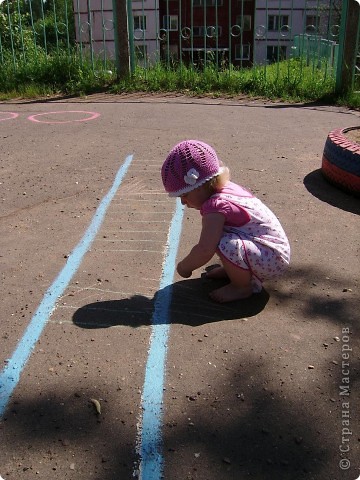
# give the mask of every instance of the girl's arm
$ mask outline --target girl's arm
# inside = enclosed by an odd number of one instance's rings
[[[202,216],[202,229],[199,241],[192,249],[188,255],[184,259],[178,263],[177,272],[184,278],[189,278],[194,270],[206,264],[214,255],[223,232],[223,228],[225,221],[225,216],[220,213],[210,213]]]

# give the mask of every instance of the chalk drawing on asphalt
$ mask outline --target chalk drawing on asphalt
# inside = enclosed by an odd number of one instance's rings
[[[28,117],[28,121],[29,120],[36,123],[57,124],[61,124],[77,122],[83,122],[93,120],[99,117],[100,113],[85,111],[75,111],[71,110],[69,111],[63,111],[47,112],[35,114]],[[69,114],[84,114],[83,118],[64,120],[58,120],[60,121],[39,118],[41,117],[55,115],[67,115]]]

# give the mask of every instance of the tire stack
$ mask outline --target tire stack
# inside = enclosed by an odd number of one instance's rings
[[[327,137],[324,148],[322,160],[322,172],[324,176],[329,182],[343,190],[356,196],[360,196],[360,145],[348,139],[345,134],[350,131],[355,129],[360,130],[360,127],[351,127],[343,129],[337,129],[330,132]]]

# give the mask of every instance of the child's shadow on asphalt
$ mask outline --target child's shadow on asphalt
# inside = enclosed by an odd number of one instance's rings
[[[182,324],[196,327],[207,323],[244,318],[256,315],[264,309],[269,299],[269,294],[263,289],[260,293],[254,294],[249,298],[225,304],[219,304],[212,301],[209,297],[209,292],[225,283],[219,280],[209,280],[202,278],[179,281],[158,291],[152,299],[139,295],[135,295],[131,298],[115,300],[101,301],[85,305],[77,310],[73,316],[73,323],[81,328],[94,329],[123,325],[135,328],[155,324]]]

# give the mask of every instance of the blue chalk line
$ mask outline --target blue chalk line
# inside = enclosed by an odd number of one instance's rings
[[[176,258],[181,230],[184,208],[178,199],[168,236],[167,248],[159,288],[156,296],[152,324],[152,330],[142,396],[142,408],[143,412],[141,424],[141,435],[139,449],[140,458],[139,475],[139,480],[158,480],[162,478],[163,464],[161,433],[162,419],[162,408],[167,346],[168,336],[170,327],[169,322],[169,311],[172,295],[172,286],[176,262]]]
[[[92,220],[84,235],[80,241],[69,256],[65,265],[53,283],[45,293],[42,301],[33,316],[15,350],[0,375],[0,418],[4,413],[11,395],[19,381],[21,373],[27,362],[36,343],[40,337],[43,330],[55,307],[58,299],[64,292],[80,265],[84,256],[89,249],[104,219],[106,212],[122,181],[133,159],[133,155],[129,155],[117,173],[112,187],[102,200],[98,207]]]

